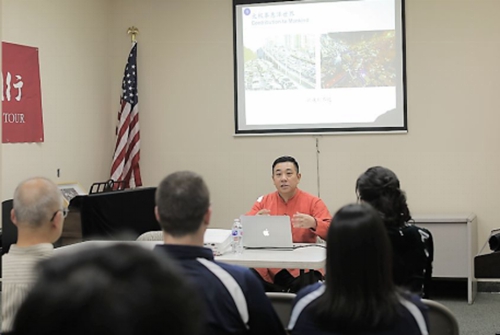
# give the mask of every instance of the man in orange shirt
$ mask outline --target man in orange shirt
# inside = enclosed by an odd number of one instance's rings
[[[331,215],[323,201],[317,197],[301,190],[297,187],[301,178],[298,162],[292,156],[283,156],[276,159],[272,165],[272,178],[277,191],[258,198],[252,208],[246,215],[286,215],[290,216],[292,225],[292,237],[294,243],[315,243],[318,236],[325,240],[331,219]],[[256,269],[266,283],[266,290],[277,290],[296,291],[289,285],[293,285],[294,279],[299,276],[299,269]],[[320,278],[322,277],[318,272],[316,275]],[[269,285],[269,283],[275,284],[277,286]]]

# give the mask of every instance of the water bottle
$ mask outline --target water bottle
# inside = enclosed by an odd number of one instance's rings
[[[233,223],[232,230],[232,252],[235,254],[241,254],[243,251],[243,232],[242,225],[240,221],[240,219],[235,219]]]

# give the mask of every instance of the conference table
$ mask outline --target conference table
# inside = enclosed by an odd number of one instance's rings
[[[247,249],[241,254],[226,253],[220,256],[215,256],[215,260],[226,263],[248,267],[259,268],[284,268],[311,269],[316,270],[324,267],[326,259],[326,250],[324,245],[318,244],[309,244],[301,243],[299,244],[294,244],[294,250]],[[73,253],[82,250],[87,250],[119,244],[135,245],[149,249],[153,249],[155,245],[161,244],[163,242],[155,241],[86,241],[79,243],[60,247],[55,249],[56,255]]]

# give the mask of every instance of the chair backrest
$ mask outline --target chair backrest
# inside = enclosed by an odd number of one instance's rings
[[[267,297],[269,298],[276,312],[282,323],[284,328],[288,327],[289,322],[292,309],[292,303],[297,294],[292,293],[270,292],[266,292]]]
[[[9,199],[2,202],[2,255],[8,252],[10,248],[11,244],[16,243],[17,239],[17,228],[11,220],[10,215],[11,215],[11,211],[13,207],[13,200]]]
[[[422,299],[422,302],[429,308],[428,312],[429,326],[429,335],[459,335],[459,328],[457,320],[453,313],[449,309],[443,305],[437,302],[432,300]]]
[[[149,231],[142,234],[137,238],[137,241],[163,241],[163,233],[160,229],[160,231]]]

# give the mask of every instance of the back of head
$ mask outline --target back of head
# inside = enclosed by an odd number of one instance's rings
[[[293,163],[296,169],[296,173],[299,173],[299,165],[295,158],[291,156],[281,156],[276,159],[275,160],[272,165],[272,174],[274,174],[274,169],[276,165],[280,163],[289,162]]]
[[[39,279],[18,311],[14,325],[15,334],[61,335],[66,334],[120,335],[197,334],[200,328],[200,300],[191,294],[191,288],[179,274],[179,271],[165,255],[159,256],[148,250],[139,247],[127,245],[116,245],[111,247],[99,248],[55,257],[38,264]]]
[[[62,209],[63,205],[63,198],[57,186],[49,179],[41,177],[36,177],[25,180],[18,185],[14,193],[13,202],[13,207],[16,219],[16,223],[19,229],[26,227],[32,229],[40,228],[45,223],[50,221],[56,211]]]
[[[399,180],[394,172],[386,168],[380,166],[376,166],[370,168],[359,177],[356,182],[356,190],[358,195],[361,200],[370,204],[380,213],[385,224],[389,227],[401,227],[412,218],[407,203],[405,194],[400,188],[400,184]]]
[[[330,225],[327,238],[327,265],[328,283],[335,289],[342,291],[347,291],[351,294],[358,294],[358,298],[377,294],[385,289],[392,290],[392,266],[391,257],[392,249],[383,223],[377,212],[370,206],[366,204],[351,204],[343,207],[337,212],[332,220],[335,224]]]
[[[383,223],[377,212],[370,206],[366,204],[354,204],[342,207],[334,216],[328,232],[327,243],[326,284],[326,291],[317,303],[318,315],[321,323],[332,327],[337,331],[368,330],[389,325],[394,317],[397,304],[396,290],[392,280],[392,269],[391,246]]]
[[[208,188],[200,175],[193,172],[188,171],[174,172],[163,179],[157,189],[155,199],[159,217],[160,225],[165,232],[175,237],[180,237],[194,233],[198,230],[201,225],[204,216],[208,211],[210,204]]]

